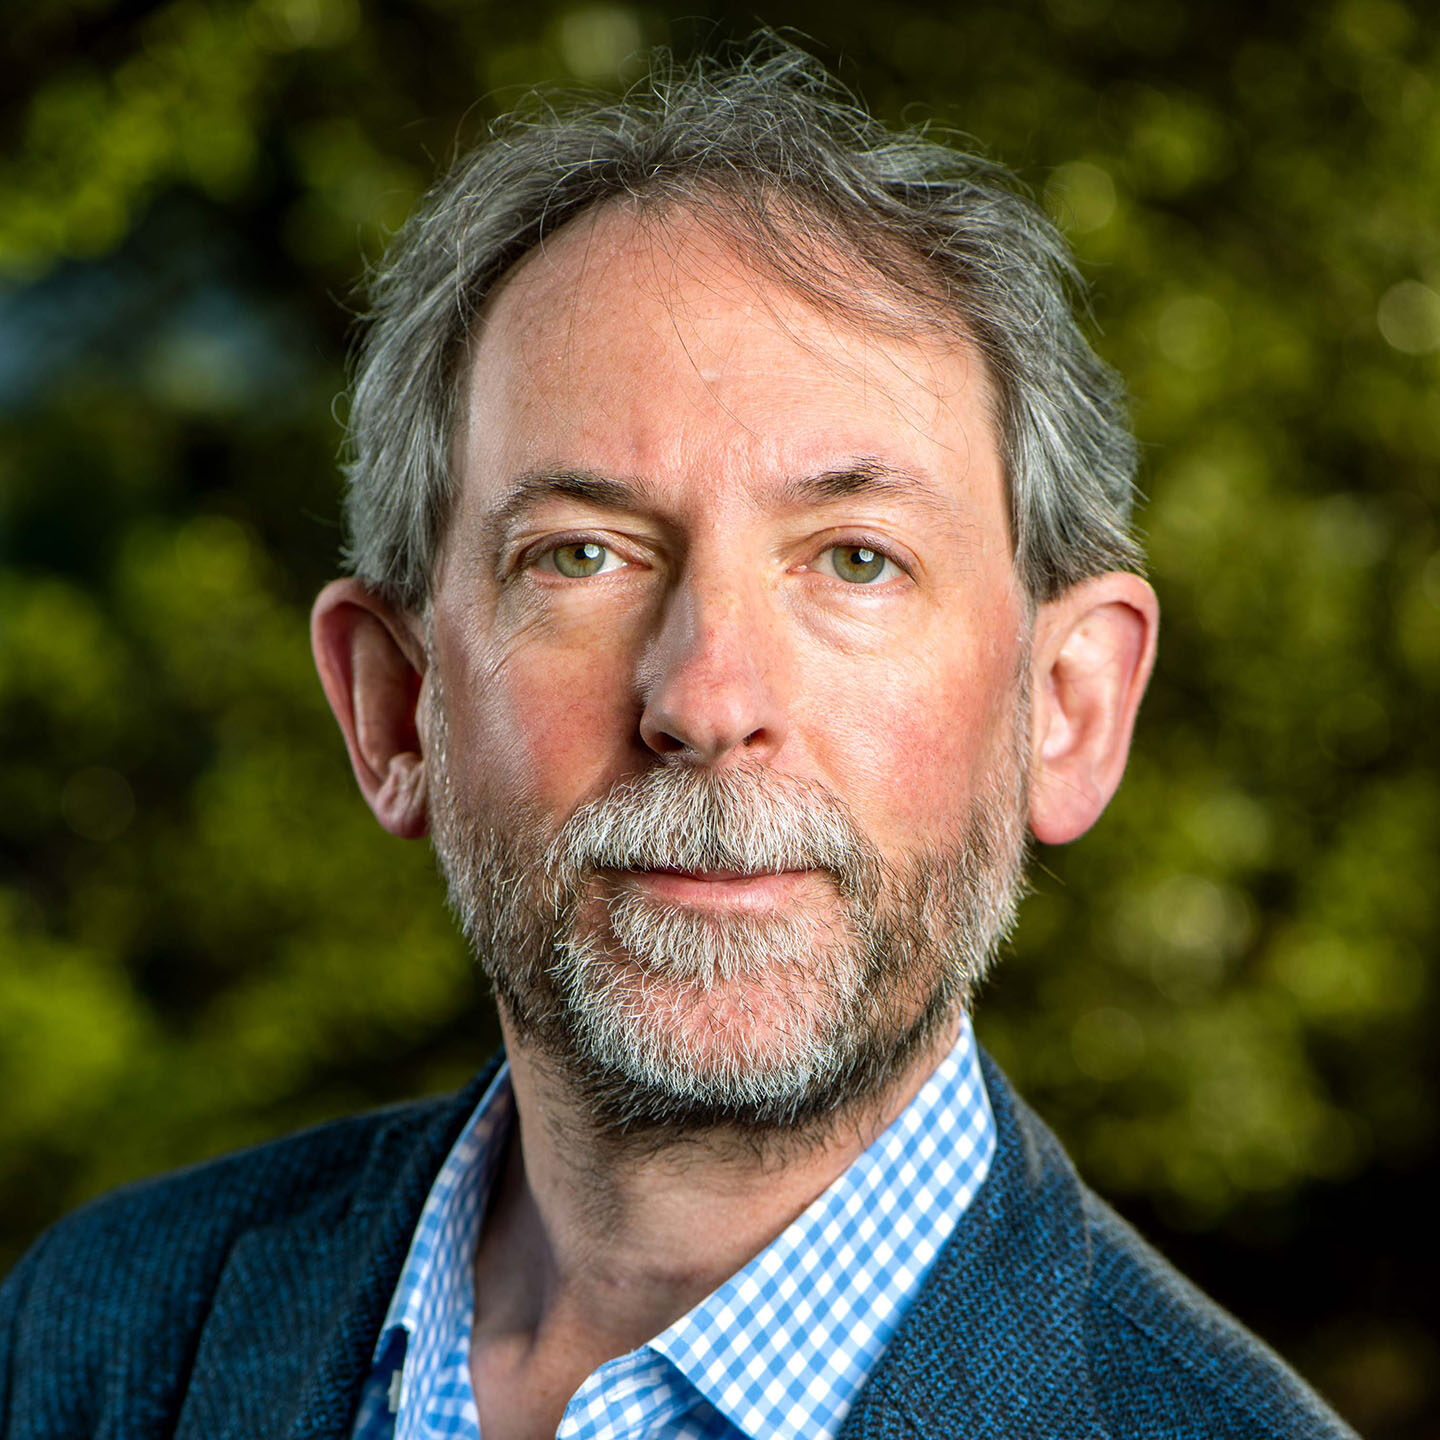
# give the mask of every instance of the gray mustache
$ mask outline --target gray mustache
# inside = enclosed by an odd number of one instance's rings
[[[839,799],[818,784],[743,768],[717,774],[685,765],[664,766],[621,781],[605,795],[578,808],[553,841],[545,864],[550,879],[563,883],[602,869],[731,870],[754,873],[801,869],[828,871],[846,889],[862,889],[879,868],[879,857]]]

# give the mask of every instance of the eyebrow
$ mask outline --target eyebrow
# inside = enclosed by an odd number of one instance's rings
[[[927,480],[916,474],[873,458],[863,457],[843,467],[786,481],[780,487],[779,496],[785,502],[797,507],[827,503],[859,496],[894,499],[922,504],[932,509],[947,510],[951,508],[947,498]]]
[[[554,498],[567,498],[609,509],[641,509],[649,496],[648,488],[635,482],[604,476],[586,469],[567,469],[530,471],[517,477],[505,495],[488,515],[486,523],[492,534],[503,536],[520,518]]]
[[[555,498],[567,498],[608,510],[642,510],[654,504],[654,490],[642,482],[612,477],[584,469],[564,468],[530,471],[517,477],[487,518],[487,527],[493,535],[502,536],[524,516]],[[800,508],[825,505],[859,496],[896,499],[947,512],[953,507],[944,495],[921,476],[870,457],[861,457],[846,465],[818,473],[789,478],[777,485],[772,497],[785,507]]]

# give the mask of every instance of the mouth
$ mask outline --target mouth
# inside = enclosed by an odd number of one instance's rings
[[[750,872],[724,869],[704,870],[656,868],[609,872],[622,888],[636,890],[655,899],[677,904],[738,910],[772,909],[795,899],[809,887],[817,872],[810,870]]]

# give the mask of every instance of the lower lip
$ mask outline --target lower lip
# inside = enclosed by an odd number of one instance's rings
[[[627,871],[619,873],[621,881],[657,898],[675,903],[743,909],[768,908],[792,899],[814,872],[808,871],[792,871],[755,875],[720,872]]]

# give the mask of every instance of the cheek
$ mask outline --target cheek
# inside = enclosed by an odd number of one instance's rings
[[[825,735],[828,754],[816,756],[821,768],[878,840],[908,845],[921,835],[935,835],[949,829],[963,816],[980,777],[1009,734],[1014,656],[989,645],[952,645],[921,648],[832,687],[809,710],[804,727],[812,734]]]
[[[598,654],[585,655],[522,643],[464,666],[464,684],[446,684],[450,724],[457,754],[463,756],[464,784],[471,794],[494,804],[524,804],[562,821],[580,800],[597,791],[613,776],[618,741],[634,722],[628,689]]]

